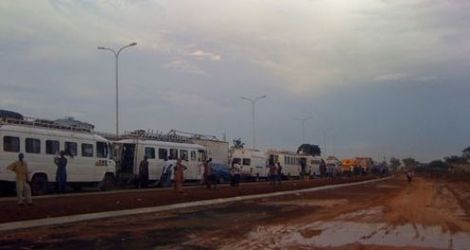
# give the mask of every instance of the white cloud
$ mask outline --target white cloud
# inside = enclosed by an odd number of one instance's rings
[[[407,76],[407,74],[401,73],[390,73],[392,74],[387,74],[376,76],[374,79],[374,81],[395,81],[405,79]]]
[[[176,59],[178,60],[174,60],[164,65],[165,68],[170,69],[176,70],[182,72],[200,75],[205,75],[203,76],[209,75],[197,66],[196,65],[191,63],[186,60],[182,59]]]
[[[208,52],[201,50],[197,50],[188,54],[188,55],[196,59],[201,60],[220,61],[222,57],[219,55],[214,53]]]

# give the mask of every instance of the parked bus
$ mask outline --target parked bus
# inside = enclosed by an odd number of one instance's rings
[[[166,157],[174,159],[181,158],[184,164],[187,168],[184,172],[185,181],[200,181],[203,173],[202,163],[206,158],[206,148],[200,145],[187,143],[169,142],[146,139],[125,139],[114,142],[114,147],[117,152],[118,166],[117,171],[120,180],[133,180],[137,177],[139,169],[139,164],[146,155],[149,163],[149,181],[154,182],[159,181],[162,172]]]
[[[9,186],[13,186],[15,179],[15,174],[11,171],[7,170],[7,166],[18,159],[18,154],[23,153],[28,166],[32,192],[36,195],[47,193],[49,185],[55,183],[56,173],[56,166],[53,159],[63,150],[72,156],[68,157],[67,172],[67,182],[73,189],[79,189],[83,186],[98,185],[104,189],[113,185],[115,174],[115,164],[112,158],[109,141],[90,130],[56,124],[52,121],[33,119],[0,119],[0,183]]]
[[[317,156],[306,155],[288,151],[268,150],[266,154],[267,154],[269,159],[275,163],[280,163],[282,167],[282,174],[284,178],[299,178],[301,175],[301,163],[305,161],[305,172],[306,176],[313,178],[320,175],[320,171],[321,157]]]
[[[256,181],[262,179],[267,179],[268,175],[268,171],[266,163],[267,163],[267,159],[266,155],[262,152],[258,150],[248,149],[236,149],[231,152],[231,164],[235,162],[239,164],[241,168],[240,172],[241,178],[250,180],[254,180]]]

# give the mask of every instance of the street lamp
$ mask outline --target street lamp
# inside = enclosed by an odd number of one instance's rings
[[[312,119],[314,117],[310,116],[309,117],[301,118],[294,118],[294,120],[295,120],[301,121],[302,129],[302,143],[306,142],[305,141],[305,122],[308,120]]]
[[[120,48],[117,52],[113,49],[101,46],[97,47],[97,49],[110,51],[114,54],[115,58],[115,73],[116,91],[116,137],[119,138],[119,111],[118,92],[118,61],[119,55],[124,49],[137,45],[136,41]]]
[[[252,145],[253,149],[256,149],[256,142],[255,117],[255,106],[256,102],[262,99],[266,98],[266,96],[264,94],[263,96],[259,96],[255,98],[253,98],[241,97],[241,99],[251,102],[252,106]]]

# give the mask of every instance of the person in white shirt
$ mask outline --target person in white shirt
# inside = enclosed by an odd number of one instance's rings
[[[163,167],[161,176],[160,181],[160,185],[163,187],[167,187],[171,186],[171,178],[173,171],[173,169],[176,164],[176,160],[173,160],[171,157],[165,156],[165,163]]]

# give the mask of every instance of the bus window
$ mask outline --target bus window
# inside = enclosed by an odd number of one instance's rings
[[[81,146],[82,156],[85,157],[93,157],[93,145],[91,144],[82,143]]]
[[[165,160],[168,155],[168,150],[163,148],[159,148],[158,151],[159,155],[159,159]]]
[[[191,151],[190,154],[191,161],[196,161],[196,151]]]
[[[241,164],[241,159],[239,158],[233,158],[232,161],[232,163]]]
[[[77,156],[78,148],[77,143],[73,142],[65,142],[65,150],[66,154],[72,155],[73,156]]]
[[[100,158],[107,158],[108,154],[108,148],[107,143],[103,142],[96,142],[97,157]],[[92,154],[91,156],[93,156]]]
[[[59,141],[51,140],[46,140],[46,154],[57,154],[60,150],[60,146]]]
[[[206,159],[206,152],[203,150],[198,150],[198,161],[201,162],[205,161]]]
[[[288,156],[284,156],[284,162],[287,166],[289,163]]]
[[[146,155],[148,159],[155,159],[155,148],[151,147],[145,147],[145,157]]]
[[[170,149],[169,154],[171,159],[177,159],[178,157],[178,150],[176,149]]]
[[[245,166],[247,166],[251,165],[251,159],[247,158],[243,158],[243,162],[241,163]]]
[[[180,150],[180,155],[182,160],[188,161],[188,151],[186,150]]]
[[[26,138],[25,141],[25,149],[26,153],[32,153],[39,154],[41,150],[39,149],[41,148],[40,141],[39,139],[30,138]]]
[[[19,152],[20,150],[20,141],[18,137],[4,136],[3,139],[3,150],[6,152]]]

